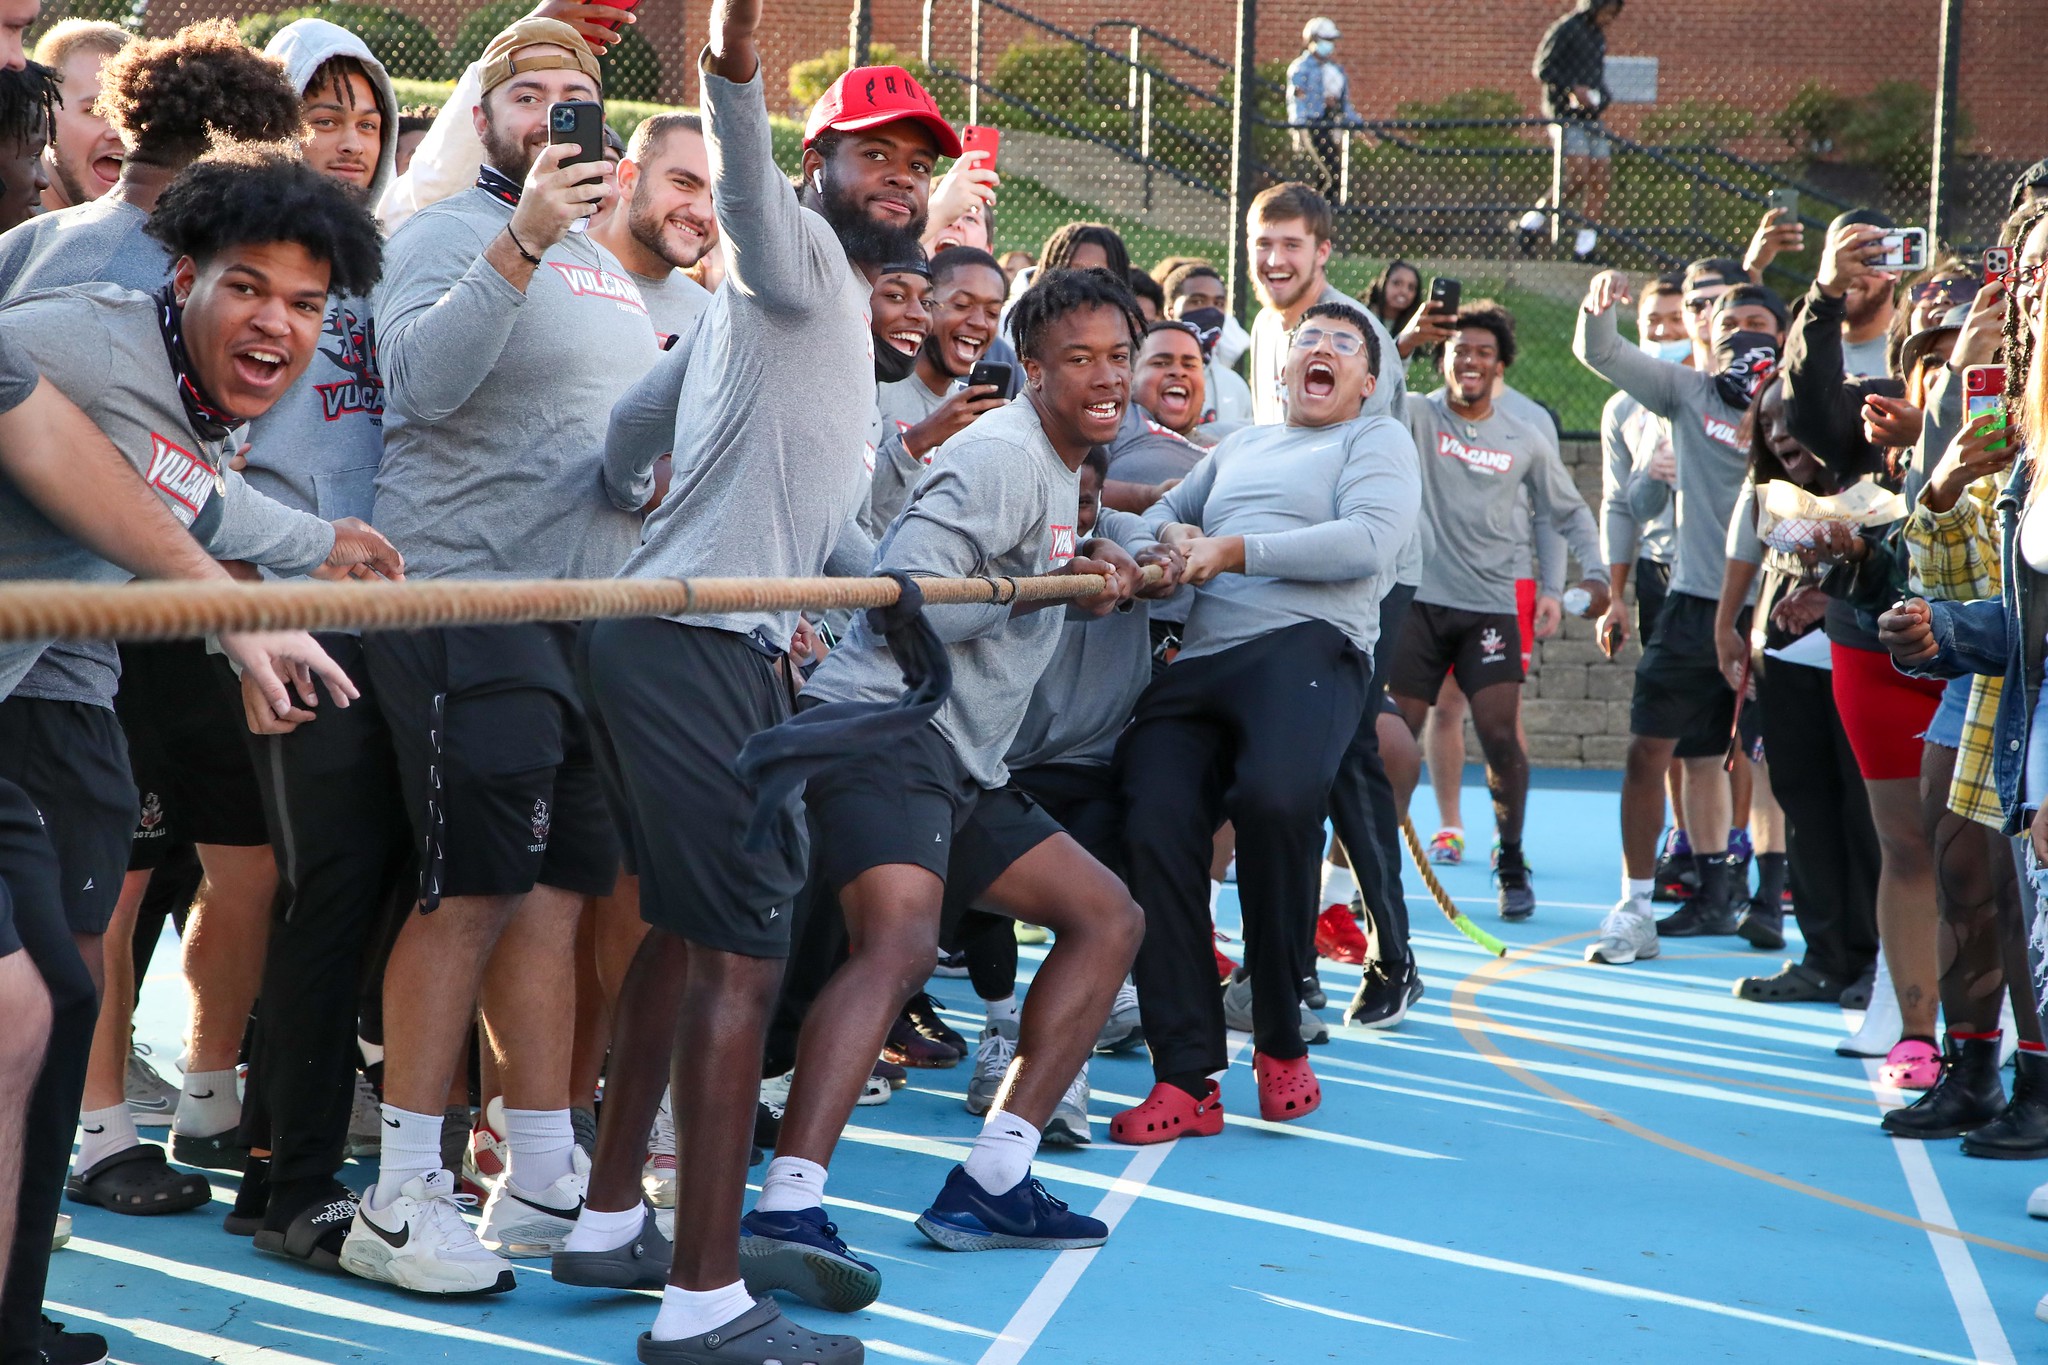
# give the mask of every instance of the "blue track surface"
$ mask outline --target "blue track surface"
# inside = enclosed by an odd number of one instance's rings
[[[1527,838],[1542,907],[1532,923],[1507,929],[1494,918],[1481,838],[1468,865],[1443,872],[1452,895],[1515,950],[1495,964],[1451,930],[1409,880],[1428,997],[1394,1035],[1338,1027],[1312,1056],[1326,1089],[1322,1111],[1293,1126],[1260,1123],[1246,1051],[1224,1087],[1231,1124],[1222,1137],[1138,1150],[1108,1143],[1106,1120],[1149,1087],[1143,1054],[1093,1063],[1095,1147],[1045,1156],[1036,1169],[1054,1193],[1120,1222],[1100,1253],[951,1255],[926,1244],[910,1224],[979,1127],[960,1107],[967,1071],[922,1072],[885,1108],[860,1110],[834,1165],[830,1201],[846,1238],[885,1268],[884,1301],[849,1321],[797,1308],[810,1326],[859,1332],[876,1362],[1475,1361],[1839,1362],[2048,1359],[2048,1330],[2031,1313],[2048,1281],[2048,1230],[2022,1210],[2048,1164],[1970,1161],[1952,1143],[1894,1144],[1876,1129],[1879,1099],[1861,1065],[1831,1053],[1850,1022],[1836,1008],[1751,1006],[1731,997],[1731,980],[1776,964],[1730,940],[1673,944],[1658,962],[1625,968],[1585,967],[1579,955],[1616,890],[1615,794],[1576,781],[1534,793]],[[436,1303],[274,1262],[218,1229],[232,1185],[222,1177],[209,1212],[134,1219],[73,1205],[77,1240],[53,1262],[52,1315],[107,1332],[124,1362],[626,1362],[653,1315],[653,1296],[599,1295],[553,1286],[540,1262],[522,1262],[517,1292],[482,1300]],[[162,954],[139,1021],[142,1037],[174,1056],[182,1002]],[[964,980],[934,983],[970,1036],[980,1020]],[[1333,1020],[1358,971],[1323,965]]]

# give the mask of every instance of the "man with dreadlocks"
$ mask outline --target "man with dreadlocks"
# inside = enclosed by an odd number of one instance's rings
[[[0,233],[19,225],[36,213],[47,181],[42,158],[53,134],[59,84],[52,69],[31,62],[21,69],[0,70]]]

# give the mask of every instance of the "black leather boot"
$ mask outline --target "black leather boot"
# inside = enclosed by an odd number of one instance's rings
[[[1989,1124],[2005,1107],[2005,1097],[1999,1075],[2000,1038],[1995,1035],[1987,1038],[1947,1039],[1942,1078],[1913,1104],[1886,1113],[1881,1121],[1884,1131],[1896,1137],[1920,1139],[1952,1138]]]
[[[2011,1098],[2004,1110],[1988,1123],[1966,1135],[1961,1145],[1964,1155],[2012,1160],[2048,1158],[2048,1054],[2021,1050],[2015,1057],[2015,1080]]]

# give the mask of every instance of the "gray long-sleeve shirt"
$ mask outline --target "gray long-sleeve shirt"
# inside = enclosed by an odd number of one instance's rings
[[[1648,475],[1648,467],[1660,452],[1670,449],[1670,434],[1667,425],[1625,392],[1612,395],[1603,409],[1600,430],[1603,459],[1601,521],[1601,546],[1609,565],[1643,559],[1667,566],[1671,560],[1675,515],[1670,507],[1670,485]]]
[[[876,423],[869,439],[874,448],[873,478],[859,519],[862,529],[872,538],[879,539],[895,519],[927,467],[936,449],[927,450],[923,458],[911,453],[903,441],[907,430],[931,415],[946,401],[947,392],[933,393],[920,375],[913,373],[902,380],[878,386]]]
[[[1290,333],[1280,311],[1263,307],[1252,323],[1250,357],[1253,422],[1263,425],[1285,422],[1284,376]],[[1350,306],[1362,314],[1378,339],[1379,362],[1375,368],[1375,389],[1363,404],[1362,415],[1373,416],[1391,413],[1398,417],[1401,401],[1406,395],[1406,365],[1390,332],[1372,311],[1327,282],[1316,303],[1338,303]]]
[[[638,517],[605,498],[599,478],[607,421],[615,396],[652,366],[658,353],[645,302],[618,262],[585,234],[573,233],[545,251],[524,292],[511,284],[483,254],[512,218],[513,206],[474,186],[415,214],[389,242],[374,307],[386,401],[384,457],[376,479],[373,522],[405,553],[409,578],[598,577],[614,574],[637,543]]]
[[[1649,356],[1620,337],[1612,308],[1604,314],[1579,313],[1573,352],[1589,368],[1669,424],[1677,467],[1674,543],[1670,591],[1717,602],[1719,596],[1729,521],[1746,472],[1748,452],[1736,435],[1745,410],[1723,401],[1711,375]]]
[[[1113,758],[1116,743],[1152,673],[1152,645],[1148,607],[1164,604],[1140,601],[1135,610],[1094,617],[1067,610],[1053,656],[1036,685],[1006,760],[1013,771],[1049,764],[1107,767]]]
[[[761,75],[737,85],[706,71],[701,77],[713,194],[729,273],[690,336],[667,353],[615,406],[605,449],[605,487],[618,507],[644,505],[656,457],[674,452],[669,495],[646,522],[642,544],[622,569],[624,577],[809,576],[834,569],[835,550],[851,573],[867,545],[857,529],[847,535],[865,492],[868,425],[874,410],[873,342],[868,323],[869,287],[822,216],[801,207],[772,158],[771,135]],[[752,635],[779,650],[793,635],[798,612],[740,611],[675,617],[678,621]]]
[[[110,195],[89,203],[34,217],[0,235],[0,299],[32,292],[97,282],[148,293],[164,286],[172,264],[167,248],[143,231],[149,216],[140,208]]]
[[[193,535],[217,558],[247,560],[286,573],[303,573],[322,562],[333,548],[334,530],[326,521],[266,498],[224,465],[237,445],[236,433],[209,442],[191,427],[164,344],[154,297],[104,284],[19,295],[0,307],[0,336],[17,345],[47,380],[84,411]],[[0,480],[0,578],[124,582],[130,574],[94,554],[48,521],[8,482]],[[66,642],[43,648],[0,648],[0,696],[15,694],[111,707],[119,674],[118,656],[111,642]]]
[[[1222,575],[1199,587],[1182,636],[1181,659],[1210,655],[1304,621],[1328,620],[1370,655],[1379,637],[1378,606],[1421,510],[1420,472],[1413,442],[1401,421],[1380,414],[1329,427],[1254,426],[1232,434],[1144,516],[1154,531],[1174,521],[1199,526],[1207,536],[1244,536],[1245,571]]]
[[[1528,556],[1519,516],[1525,498],[1557,529],[1589,575],[1605,576],[1594,519],[1578,493],[1548,431],[1535,428],[1496,408],[1480,422],[1467,421],[1450,410],[1445,392],[1408,396],[1404,413],[1421,459],[1424,502],[1436,534],[1416,600],[1440,606],[1481,613],[1512,614],[1516,611],[1515,585]]]
[[[944,444],[877,549],[876,568],[939,576],[1036,576],[1058,570],[1078,553],[1079,475],[1054,452],[1028,396],[983,416]],[[1041,675],[1057,647],[1064,612],[1049,608],[1019,616],[1007,604],[930,606],[925,614],[947,649],[954,685],[933,720],[976,783],[996,789],[1008,780],[1005,759]],[[893,699],[902,691],[902,673],[884,640],[870,633],[864,614],[809,681],[805,693],[829,701]],[[1092,534],[1136,550],[1154,542],[1140,518],[1104,508]]]

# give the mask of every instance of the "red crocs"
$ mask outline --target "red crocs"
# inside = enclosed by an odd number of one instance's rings
[[[1348,906],[1334,904],[1325,908],[1316,922],[1314,941],[1317,955],[1333,961],[1353,965],[1363,964],[1369,956],[1370,943],[1358,923],[1353,919]]]
[[[1319,1108],[1322,1097],[1320,1086],[1306,1057],[1283,1061],[1255,1052],[1254,1065],[1262,1117],[1270,1121],[1288,1121],[1303,1117]]]
[[[1207,1097],[1198,1102],[1179,1087],[1168,1083],[1157,1083],[1143,1103],[1112,1117],[1109,1134],[1114,1141],[1128,1145],[1149,1145],[1192,1136],[1214,1136],[1220,1134],[1225,1124],[1220,1089],[1212,1079]]]

